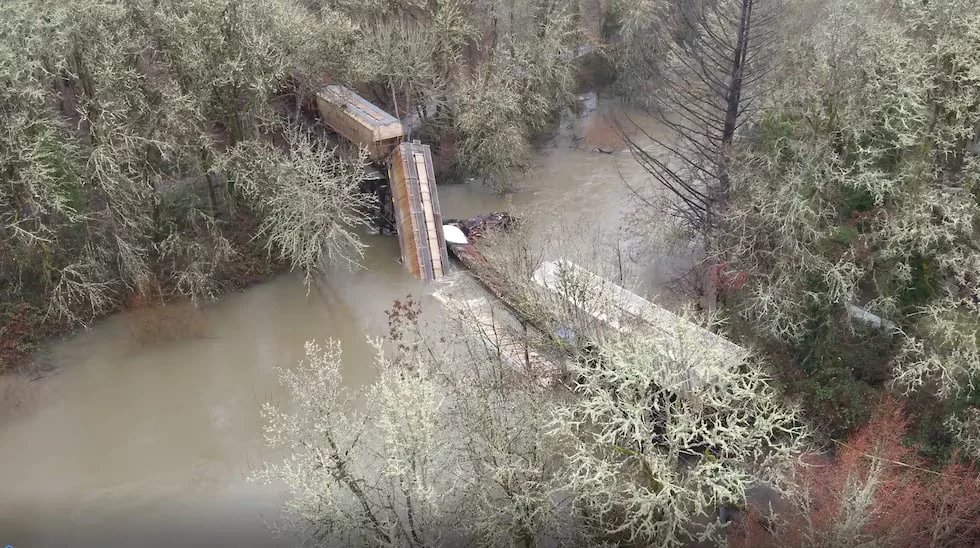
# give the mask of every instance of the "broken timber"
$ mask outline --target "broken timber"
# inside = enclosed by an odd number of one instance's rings
[[[390,159],[390,172],[391,190],[395,205],[395,219],[403,263],[416,278],[426,282],[440,279],[446,274],[448,267],[448,257],[442,227],[442,221],[432,163],[430,147],[416,142],[402,143],[395,150]]]

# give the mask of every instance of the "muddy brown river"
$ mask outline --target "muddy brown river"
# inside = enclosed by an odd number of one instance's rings
[[[276,458],[263,444],[259,406],[265,401],[282,399],[274,368],[296,363],[307,339],[337,338],[344,344],[346,381],[353,386],[372,381],[371,353],[364,337],[382,335],[386,308],[406,293],[421,295],[428,314],[440,314],[437,302],[397,262],[397,242],[394,237],[368,236],[369,247],[362,271],[329,271],[309,293],[298,275],[284,275],[188,313],[191,335],[169,342],[153,342],[153,326],[133,314],[118,315],[49,349],[56,373],[34,383],[37,394],[26,410],[0,421],[0,546],[33,547],[62,546],[267,546],[289,545],[293,539],[273,537],[263,522],[278,515],[279,490],[246,482],[250,470],[263,459]],[[617,228],[630,195],[620,177],[636,183],[645,178],[626,150],[608,154],[595,151],[593,142],[574,140],[600,119],[596,114],[565,125],[558,140],[541,151],[531,171],[518,177],[521,189],[507,196],[494,195],[475,184],[439,187],[444,218],[458,218],[505,209],[524,215],[535,228],[548,226],[561,214],[574,225]],[[640,277],[648,291],[662,281],[665,272],[658,262],[640,264]]]

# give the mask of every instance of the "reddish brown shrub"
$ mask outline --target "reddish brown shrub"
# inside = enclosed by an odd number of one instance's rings
[[[714,265],[709,268],[709,277],[712,283],[720,295],[726,295],[741,290],[746,284],[750,277],[748,272],[732,270],[729,263],[726,261],[721,263]]]
[[[930,470],[915,448],[904,443],[910,422],[903,403],[889,397],[879,406],[872,420],[845,443],[840,443],[836,457],[821,465],[819,455],[804,456],[798,471],[798,478],[805,491],[804,500],[778,516],[779,525],[768,523],[765,509],[749,506],[744,519],[733,528],[730,540],[733,546],[751,547],[770,546],[806,546],[821,540],[832,542],[842,523],[853,518],[854,507],[848,504],[859,490],[874,482],[869,506],[863,510],[863,527],[856,534],[889,546],[909,547],[934,546],[980,546],[980,479],[976,465],[956,460],[938,471]],[[854,537],[855,546],[862,541]]]
[[[0,374],[20,361],[32,350],[31,342],[31,327],[28,315],[30,311],[26,305],[13,305],[6,309],[0,309]]]

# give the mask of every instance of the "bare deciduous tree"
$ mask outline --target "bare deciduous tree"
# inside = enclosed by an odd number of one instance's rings
[[[294,533],[300,533],[309,545],[327,545],[353,535],[353,542],[392,546],[431,546],[439,543],[438,515],[442,500],[451,494],[451,478],[439,473],[451,465],[444,457],[445,433],[440,420],[441,396],[426,367],[418,367],[409,375],[379,354],[379,380],[368,390],[366,412],[358,413],[350,410],[352,394],[343,388],[340,370],[341,358],[339,343],[332,341],[324,348],[310,341],[306,346],[306,358],[294,369],[279,373],[283,386],[288,390],[297,413],[288,413],[269,403],[262,411],[269,422],[267,439],[273,447],[286,447],[292,452],[282,464],[271,464],[254,477],[260,481],[283,481],[287,487],[286,521],[281,526]]]
[[[680,546],[692,538],[717,539],[723,534],[723,526],[716,518],[718,507],[744,502],[748,489],[759,484],[778,485],[793,456],[801,447],[804,432],[797,409],[785,406],[782,397],[756,363],[746,362],[744,358],[709,351],[699,330],[682,322],[645,333],[612,335],[600,342],[600,367],[576,366],[584,396],[557,410],[553,428],[567,439],[565,480],[588,524],[588,530],[596,540],[614,539],[633,545]],[[692,370],[701,374],[700,384],[691,385]]]
[[[231,252],[229,212],[240,195],[213,182],[226,174],[216,172],[215,161],[229,145],[259,142],[262,127],[279,116],[271,102],[293,70],[304,76],[328,66],[341,73],[349,71],[351,60],[339,54],[354,29],[336,13],[313,19],[292,1],[153,2],[138,0],[124,4],[95,0],[59,4],[26,0],[4,4],[0,73],[4,91],[0,114],[8,130],[0,139],[0,227],[0,277],[3,287],[20,287],[17,298],[72,322],[87,322],[131,295],[162,287],[165,293],[199,298],[213,295]],[[329,62],[319,61],[325,46],[336,46]]]
[[[352,230],[368,222],[367,210],[374,198],[360,193],[360,186],[367,163],[366,151],[361,150],[357,157],[349,159],[338,155],[324,143],[298,126],[289,125],[284,129],[286,148],[279,148],[271,143],[249,142],[233,149],[222,161],[235,175],[239,189],[264,216],[255,237],[264,238],[269,253],[277,253],[306,275],[307,284],[327,264],[345,263],[352,267],[357,265],[365,246]]]

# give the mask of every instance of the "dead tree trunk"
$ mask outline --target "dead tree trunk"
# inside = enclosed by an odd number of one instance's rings
[[[773,68],[772,55],[777,35],[774,27],[781,23],[781,0],[704,0],[695,3],[675,0],[675,24],[684,38],[671,41],[664,56],[649,55],[647,72],[656,76],[661,84],[650,102],[656,106],[649,111],[659,122],[659,128],[647,125],[628,117],[618,123],[621,134],[629,144],[633,156],[650,175],[655,184],[653,188],[630,187],[640,200],[640,209],[655,209],[654,215],[659,214],[663,204],[654,199],[661,187],[670,194],[667,206],[702,247],[705,258],[713,256],[712,239],[723,228],[732,186],[729,163],[731,150],[740,128],[753,116],[757,99],[764,90],[765,77]]]

